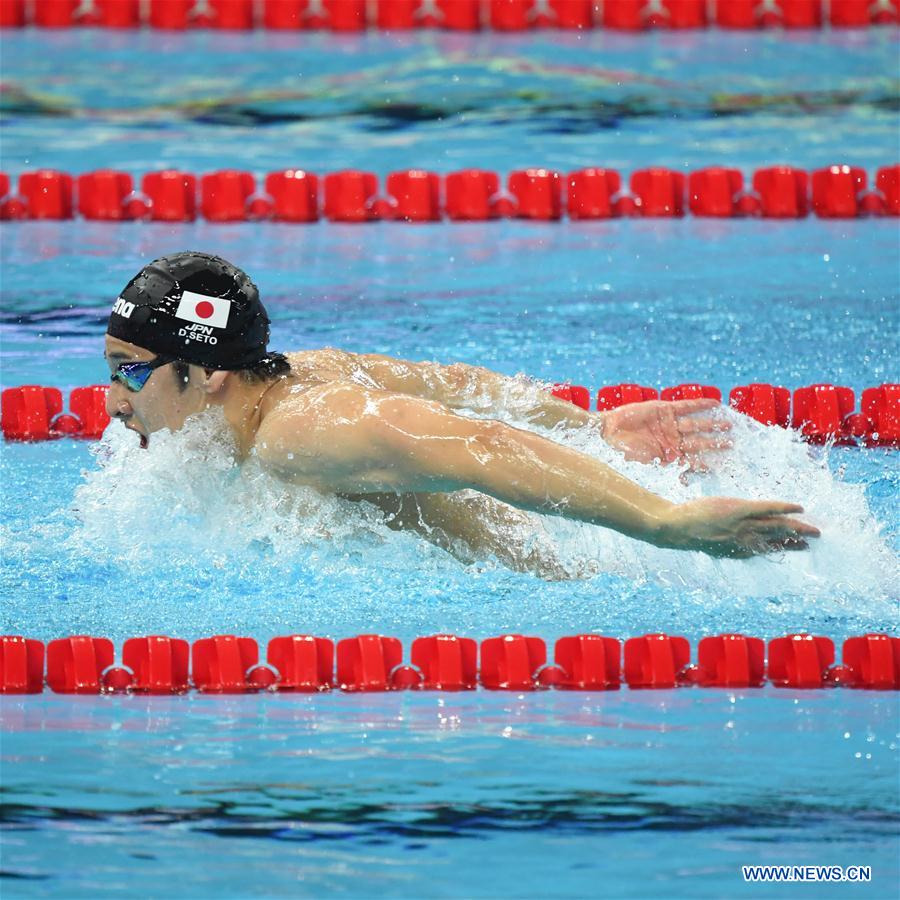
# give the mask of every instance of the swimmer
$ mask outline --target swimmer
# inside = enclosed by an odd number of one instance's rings
[[[677,505],[644,489],[598,460],[540,435],[491,418],[470,418],[453,411],[464,408],[484,415],[518,395],[525,420],[548,428],[559,424],[592,429],[627,459],[648,463],[686,463],[702,471],[704,454],[728,447],[728,424],[710,415],[716,401],[644,402],[601,413],[592,413],[544,392],[526,391],[520,381],[475,366],[408,362],[376,354],[357,354],[329,348],[285,355],[268,350],[269,320],[251,278],[225,260],[204,253],[186,252],[157,259],[136,275],[113,303],[104,352],[112,375],[106,411],[136,433],[145,449],[153,433],[166,428],[177,432],[192,415],[218,406],[233,435],[239,462],[254,455],[265,470],[282,480],[380,507],[394,529],[411,529],[459,555],[460,543],[475,554],[492,553],[512,568],[554,576],[554,564],[540,548],[509,546],[509,525],[534,524],[533,513],[555,515],[609,528],[659,547],[700,551],[715,557],[743,558],[772,551],[806,549],[819,530],[794,517],[803,507],[783,502],[709,497]]]

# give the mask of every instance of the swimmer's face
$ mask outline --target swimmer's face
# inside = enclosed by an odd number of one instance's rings
[[[110,384],[105,407],[110,417],[122,420],[127,428],[141,435],[141,447],[147,447],[149,435],[164,428],[178,431],[189,416],[207,407],[207,394],[197,380],[196,366],[191,366],[187,385],[179,385],[175,367],[170,363],[153,370],[140,390],[132,391],[116,379]],[[155,359],[157,354],[138,346],[107,335],[105,341],[105,356],[111,375],[124,363],[146,362]]]

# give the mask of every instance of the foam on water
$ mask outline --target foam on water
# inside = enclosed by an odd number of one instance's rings
[[[285,575],[314,568],[317,578],[354,571],[403,574],[404,570],[430,573],[444,582],[499,567],[492,558],[463,562],[416,535],[391,531],[376,508],[321,494],[314,489],[284,484],[261,470],[253,459],[238,467],[220,415],[212,410],[191,420],[181,433],[155,433],[149,451],[141,451],[134,436],[113,424],[95,451],[97,467],[86,471],[73,500],[79,525],[68,540],[69,551],[134,574],[158,574],[160,568],[252,573],[264,562],[267,572],[282,570]],[[550,516],[529,515],[527,523],[507,530],[505,541],[540,548],[542,557],[556,562],[543,576],[549,580],[618,576],[631,582],[733,597],[799,596],[841,615],[864,604],[878,616],[897,618],[893,597],[898,578],[898,563],[865,499],[864,485],[849,483],[829,467],[829,451],[810,449],[790,432],[761,425],[723,409],[734,424],[735,448],[714,458],[708,475],[687,474],[676,467],[648,466],[626,461],[588,429],[542,429],[524,421],[521,389],[491,414],[573,447],[611,465],[645,487],[676,502],[702,496],[725,495],[803,503],[806,518],[823,531],[808,553],[786,553],[748,560],[716,560],[701,554],[659,549],[605,529]],[[534,383],[525,392],[542,390]]]

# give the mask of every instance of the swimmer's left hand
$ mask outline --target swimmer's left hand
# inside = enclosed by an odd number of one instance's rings
[[[822,536],[818,528],[790,516],[804,511],[802,506],[778,501],[755,501],[733,498],[709,497],[671,506],[662,517],[662,524],[653,541],[657,546],[699,551],[718,558],[745,558],[777,551],[800,551],[809,549],[809,540]]]
[[[602,436],[608,444],[623,453],[626,459],[646,463],[686,463],[692,471],[707,471],[703,455],[732,447],[732,441],[725,435],[732,427],[727,421],[704,414],[719,406],[718,400],[709,399],[676,401],[652,401],[630,404],[602,413]]]

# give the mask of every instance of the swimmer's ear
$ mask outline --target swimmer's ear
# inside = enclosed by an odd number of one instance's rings
[[[222,389],[229,374],[229,371],[204,369],[205,378],[203,385],[204,392],[211,394],[216,393]]]

